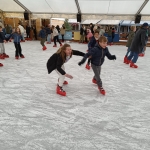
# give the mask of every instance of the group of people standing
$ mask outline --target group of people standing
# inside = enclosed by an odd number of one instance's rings
[[[106,30],[102,27],[104,26],[100,26],[97,24],[93,25],[91,22],[89,26],[81,25],[80,32],[80,39],[79,43],[88,43],[90,39],[93,35],[96,30],[99,31],[99,35],[102,36],[104,36],[105,33],[109,34],[108,35],[108,42],[110,45],[114,43],[113,42],[115,35],[115,31],[114,27],[111,27],[111,26],[107,29],[109,30]]]
[[[45,42],[47,39],[47,44],[51,44],[52,39],[54,42],[54,43],[53,47],[57,47],[57,43],[56,43],[57,41],[60,45],[61,46],[62,46],[62,42],[64,42],[65,28],[63,24],[61,28],[57,25],[56,28],[53,24],[51,27],[50,23],[48,26],[47,24],[47,27],[42,26],[40,31],[39,34],[40,39],[41,37],[41,42],[40,42],[43,48],[41,49],[45,50],[48,48],[45,46]],[[62,41],[60,41],[59,37],[60,33],[62,37]]]

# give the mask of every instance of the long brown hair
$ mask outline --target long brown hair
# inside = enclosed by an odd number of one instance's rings
[[[18,28],[19,30],[19,34],[21,34],[20,28],[18,27],[15,28],[15,29],[16,34],[17,32],[18,34],[17,29]]]
[[[66,55],[65,51],[67,47],[71,47],[70,46],[69,44],[64,44],[61,48],[60,47],[56,53],[60,55],[63,61],[63,63],[64,63],[66,59]],[[72,52],[70,57],[71,59],[72,56]]]

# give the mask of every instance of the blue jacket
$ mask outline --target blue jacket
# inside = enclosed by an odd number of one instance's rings
[[[90,40],[88,44],[88,49],[89,51],[95,46],[97,42],[94,36],[90,39]]]
[[[16,43],[21,43],[19,42],[23,39],[21,34],[19,34],[15,32],[16,33],[13,33],[9,36],[7,40],[10,40],[8,39],[13,38],[15,44]]]
[[[5,36],[4,32],[0,32],[0,43],[4,43],[5,37]]]
[[[116,56],[112,55],[111,55],[107,47],[104,49],[97,43],[94,48],[92,48],[89,52],[85,54],[84,59],[86,59],[90,56],[92,56],[91,61],[92,64],[96,66],[100,66],[104,63],[105,57],[106,55],[107,57],[107,58],[111,60],[116,59],[114,57]]]
[[[43,30],[40,30],[39,35],[39,37],[44,38],[46,38],[46,33],[45,29],[41,29]]]
[[[44,29],[46,29],[46,34],[51,34],[51,29],[48,27]]]

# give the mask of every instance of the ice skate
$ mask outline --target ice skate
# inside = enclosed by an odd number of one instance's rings
[[[4,66],[2,65],[4,64],[0,63],[0,67]]]
[[[61,88],[63,87],[61,87],[58,85],[57,84],[56,93],[63,96],[66,96],[66,92]]]
[[[89,70],[90,70],[90,67],[87,63],[85,67],[85,68]]]
[[[132,61],[130,64],[131,69],[132,68],[138,68],[137,64],[136,66]]]
[[[93,77],[92,82],[95,84],[97,84],[96,78],[95,80]]]
[[[104,87],[99,87],[99,90],[102,95],[105,95],[106,93],[104,89],[102,88]]]

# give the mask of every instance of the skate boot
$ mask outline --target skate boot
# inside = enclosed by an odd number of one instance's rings
[[[0,63],[0,67],[4,66],[2,65],[4,64]]]
[[[139,55],[140,57],[144,57],[144,53],[140,53]]]
[[[63,44],[60,44],[60,46],[63,46]]]
[[[66,85],[69,83],[66,81],[65,80],[63,84]]]
[[[95,80],[93,77],[92,82],[95,84],[97,84],[96,78]]]
[[[105,95],[106,93],[104,89],[102,88],[104,87],[99,87],[99,90],[102,95]]]
[[[130,64],[131,69],[132,68],[138,68],[137,64],[136,66],[132,61]]]
[[[23,54],[19,57],[24,58],[25,58],[25,56]]]
[[[56,93],[63,96],[66,96],[66,92],[61,88],[63,87],[61,87],[58,85],[57,84]]]
[[[4,59],[6,58],[2,55],[4,54],[0,54],[0,59]]]
[[[127,56],[125,56],[124,59],[124,63],[128,62],[127,61]]]
[[[53,47],[57,47],[57,45],[53,45]]]
[[[3,57],[8,58],[10,58],[8,57],[10,56],[5,53],[3,53]]]
[[[45,45],[43,48],[43,51],[47,49],[47,47]]]
[[[89,70],[90,70],[90,67],[87,63],[85,67],[85,68]]]
[[[16,56],[15,59],[19,59],[19,56]]]

